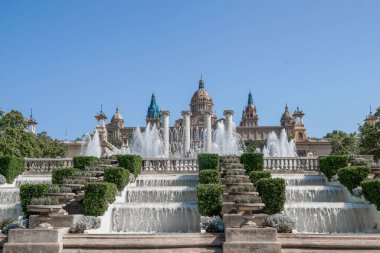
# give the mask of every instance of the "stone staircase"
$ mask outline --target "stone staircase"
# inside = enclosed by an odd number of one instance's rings
[[[225,156],[221,158],[221,176],[224,189],[222,209],[222,213],[225,226],[225,241],[223,245],[223,252],[228,253],[243,253],[247,252],[256,253],[260,253],[269,252],[274,253],[281,252],[281,245],[277,240],[277,229],[265,227],[266,214],[259,214],[264,206],[261,202],[258,193],[245,172],[244,166],[240,164],[240,160],[238,156]]]

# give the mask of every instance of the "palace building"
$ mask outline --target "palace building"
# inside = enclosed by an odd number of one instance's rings
[[[329,141],[324,139],[310,138],[307,135],[307,131],[303,119],[305,115],[299,107],[291,114],[287,105],[285,105],[284,111],[279,120],[279,125],[275,126],[261,126],[259,123],[259,116],[257,113],[256,106],[253,101],[253,97],[251,92],[248,93],[248,101],[242,113],[241,117],[240,124],[236,126],[236,131],[241,137],[242,141],[256,141],[263,146],[270,132],[274,131],[278,136],[284,128],[289,138],[295,141],[297,148],[298,156],[310,156],[329,155],[331,151],[331,145]],[[194,93],[190,101],[189,107],[190,111],[183,111],[182,116],[189,115],[190,119],[191,143],[191,147],[194,151],[201,147],[205,129],[205,114],[211,115],[211,120],[212,128],[215,129],[218,123],[224,121],[224,118],[218,119],[215,113],[213,99],[205,87],[205,81],[201,78],[198,84],[198,88]],[[118,107],[117,108],[109,123],[105,125],[107,133],[107,141],[117,147],[126,146],[131,138],[135,127],[126,127],[124,119]],[[162,122],[159,107],[156,100],[155,94],[152,94],[150,104],[147,110],[146,123],[151,125],[155,124],[160,129]],[[174,126],[170,127],[171,133],[170,137],[172,142],[180,142],[178,135],[183,131],[184,118],[176,119]],[[145,127],[140,127],[141,131],[144,131]]]

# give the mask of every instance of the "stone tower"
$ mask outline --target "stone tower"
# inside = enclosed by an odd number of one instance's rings
[[[96,129],[98,132],[100,141],[103,142],[107,142],[107,130],[105,125],[105,121],[107,118],[103,111],[102,110],[102,104],[101,107],[100,111],[95,117],[97,121],[97,124]]]
[[[288,109],[288,105],[286,103],[284,114],[283,112],[280,122],[282,127],[283,126],[293,126],[294,124],[294,120],[290,113]]]
[[[120,112],[119,107],[117,105],[115,114],[112,117],[110,123],[106,125],[106,126],[108,133],[108,140],[113,144],[119,146],[121,145],[121,140],[120,140],[122,136],[121,131],[125,126],[125,122],[123,117]]]
[[[151,97],[151,101],[147,111],[146,122],[146,124],[150,123],[152,125],[156,124],[157,127],[160,127],[161,121],[160,110],[156,102],[155,94],[153,93]]]
[[[375,125],[376,121],[378,120],[376,116],[372,114],[372,109],[370,105],[370,112],[368,116],[366,116],[365,121],[364,119],[365,124]]]
[[[294,123],[294,134],[293,134],[295,142],[305,142],[309,139],[307,139],[306,128],[304,127],[303,116],[305,115],[297,106],[297,110],[293,113]]]
[[[27,121],[26,120],[30,133],[31,131],[34,135],[36,132],[36,126],[38,123],[33,117],[32,112],[32,108],[30,114],[29,120],[28,118]]]
[[[256,107],[253,103],[253,99],[252,94],[253,93],[249,92],[247,105],[243,111],[242,115],[242,119],[240,123],[240,126],[258,126],[258,119],[259,119],[256,111]]]

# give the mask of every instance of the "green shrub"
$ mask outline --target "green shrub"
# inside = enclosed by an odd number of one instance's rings
[[[129,181],[129,171],[123,168],[106,168],[104,171],[104,182],[114,183],[119,191],[122,191]]]
[[[257,183],[257,189],[261,197],[264,204],[265,204],[264,213],[271,215],[281,212],[283,210],[286,198],[285,191],[285,180],[281,178],[261,178]]]
[[[91,166],[95,164],[98,160],[98,158],[93,156],[76,156],[78,157],[74,157],[73,160],[74,168],[81,169],[79,170],[83,170],[87,167],[85,166]]]
[[[140,156],[136,155],[118,155],[116,156],[119,166],[124,168],[126,169],[136,177],[140,174],[141,169],[142,165],[142,159]]]
[[[94,216],[99,216],[103,215],[108,208],[109,204],[115,201],[115,197],[117,192],[117,188],[115,184],[106,182],[96,182],[94,183],[87,183],[85,187],[85,192],[83,204],[84,204],[84,211],[85,215]]]
[[[219,171],[211,169],[207,170],[201,170],[199,173],[199,183],[202,184],[219,184],[220,182],[220,176]]]
[[[56,168],[58,169],[53,169],[52,174],[52,184],[63,184],[64,179],[66,179],[73,178],[75,175],[79,170],[75,168]]]
[[[253,171],[262,171],[264,168],[264,163],[263,154],[259,153],[245,153],[241,155],[240,159],[240,163],[243,164],[246,171],[248,175]]]
[[[202,154],[198,154],[197,158],[198,160],[198,166],[200,171],[203,170],[207,170],[211,169],[219,171],[219,155],[217,154],[204,153]]]
[[[271,174],[269,172],[263,171],[252,171],[249,175],[251,181],[254,185],[255,187],[257,183],[260,179],[265,178],[271,178]]]
[[[380,211],[380,193],[379,195],[380,189],[380,179],[374,179],[372,180],[365,180],[361,182],[362,192],[365,198],[371,203],[375,205],[378,211]]]
[[[24,211],[25,216],[29,216],[30,214],[27,208],[33,198],[37,198],[45,196],[44,195],[44,194],[48,193],[49,185],[50,184],[24,184],[20,186],[20,200],[23,213]]]
[[[360,183],[367,178],[367,177],[370,172],[370,168],[366,166],[353,166],[351,167],[342,168],[337,171],[340,183],[347,187],[352,194],[352,190],[358,186],[360,186]]]
[[[0,174],[4,176],[6,178],[7,182],[8,183],[12,183],[15,178],[19,175],[23,173],[25,165],[24,159],[19,157],[11,156],[0,156]]]
[[[198,205],[199,211],[202,216],[210,216],[219,215],[221,214],[222,206],[222,199],[223,189],[221,185],[219,184],[198,184],[196,188],[198,201]]]
[[[348,157],[346,156],[335,155],[331,155],[329,156],[323,157],[319,159],[320,164],[320,168],[321,172],[328,178],[329,182],[333,176],[336,175],[337,171],[340,169],[348,166]]]

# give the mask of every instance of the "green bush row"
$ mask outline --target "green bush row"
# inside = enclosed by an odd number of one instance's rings
[[[249,175],[252,171],[262,171],[264,168],[264,163],[263,154],[259,153],[245,153],[240,156],[240,163],[243,164],[247,174]]]
[[[104,171],[104,182],[113,183],[117,186],[118,191],[122,191],[128,183],[129,181],[129,175],[130,175],[129,171],[123,168],[118,167],[116,168],[106,168]]]
[[[320,169],[323,174],[329,179],[327,180],[331,180],[332,177],[338,173],[336,172],[340,169],[348,166],[348,156],[334,155],[324,157],[320,158],[319,163],[320,161]]]
[[[45,196],[43,195],[47,193],[48,193],[49,184],[24,184],[20,186],[20,199],[22,210],[24,213],[24,215],[28,217],[30,214],[27,207],[30,203],[33,198],[37,198]]]
[[[213,169],[209,169],[207,170],[203,170],[199,171],[199,184],[220,184],[220,176],[219,171]]]
[[[85,187],[85,193],[83,202],[84,206],[84,214],[91,216],[99,216],[103,215],[108,208],[109,204],[115,201],[115,197],[117,192],[117,187],[115,184],[106,182],[96,182],[92,183],[87,183]]]
[[[360,185],[362,188],[362,192],[365,198],[371,203],[375,205],[378,211],[380,211],[380,179],[375,179],[371,180],[366,180],[362,181]]]
[[[15,178],[19,175],[23,173],[25,164],[25,162],[23,158],[12,156],[0,156],[0,174],[4,176],[6,178],[7,182],[8,183],[12,183]]]
[[[93,156],[76,156],[78,157],[74,157],[73,160],[74,168],[81,169],[79,170],[84,170],[87,166],[91,166],[95,164],[98,160],[98,158]]]
[[[214,215],[220,216],[222,209],[222,199],[223,189],[221,185],[219,184],[198,184],[196,188],[198,201],[198,205],[199,213],[203,216],[216,216]]]
[[[285,180],[281,178],[261,178],[256,184],[257,189],[265,206],[264,210],[263,208],[264,213],[271,215],[281,212],[283,210],[286,198],[285,191]]]
[[[257,183],[260,179],[265,178],[271,178],[271,174],[269,172],[263,171],[252,171],[249,175],[250,179],[254,186],[256,186]]]
[[[352,194],[352,190],[357,187],[360,186],[361,182],[367,178],[369,173],[371,171],[369,167],[365,166],[353,166],[351,167],[346,167],[338,170],[338,175],[340,183],[347,187],[347,188]]]
[[[52,171],[52,184],[63,184],[63,181],[64,179],[73,178],[76,172],[80,171],[79,169],[73,168],[57,168]]]
[[[207,170],[211,169],[219,171],[219,156],[218,154],[204,153],[202,154],[198,154],[197,159],[198,157],[198,166],[200,171],[203,170]]]
[[[126,169],[136,177],[140,174],[141,169],[142,165],[142,159],[140,156],[136,155],[118,155],[116,156],[118,163],[118,165]]]

